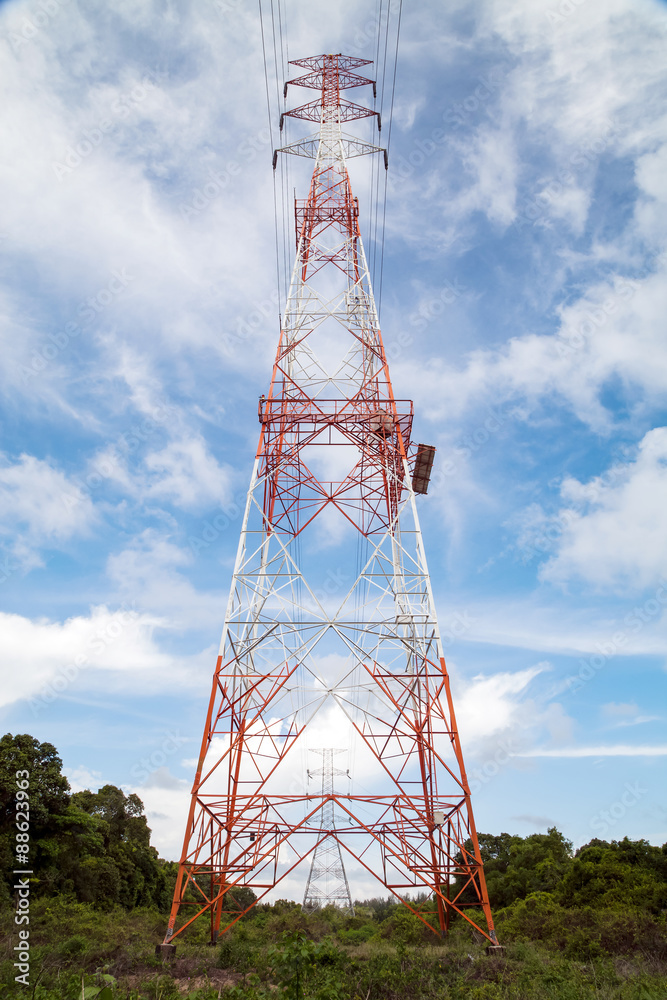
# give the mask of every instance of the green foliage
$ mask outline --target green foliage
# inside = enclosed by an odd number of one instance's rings
[[[504,956],[487,958],[466,921],[455,919],[444,943],[397,899],[372,898],[355,903],[355,917],[331,906],[308,914],[293,900],[257,905],[249,887],[235,887],[224,899],[226,918],[249,910],[211,949],[206,919],[197,920],[178,941],[177,962],[165,966],[153,951],[162,936],[177,866],[160,860],[152,846],[141,799],[111,785],[71,795],[55,748],[32,737],[6,735],[0,742],[0,859],[11,872],[16,770],[30,770],[31,828],[31,1000],[177,1000],[186,995],[197,1000],[262,1000],[282,995],[287,1000],[609,1000],[662,1000],[667,994],[667,846],[657,848],[644,840],[592,841],[573,854],[571,844],[555,829],[523,838],[507,834],[479,836],[488,885]],[[12,908],[0,905],[0,935],[7,941],[0,953],[1,1000],[25,1000],[25,988],[15,983],[11,955],[15,935]],[[434,901],[424,895],[409,902],[427,921],[433,922]],[[472,907],[467,914],[483,924],[483,915]],[[11,879],[0,884],[7,904]],[[463,894],[463,901],[475,903],[475,896]]]
[[[544,942],[556,948],[570,958],[589,961],[603,954],[611,956],[631,955],[644,951],[661,960],[667,960],[667,942],[664,916],[657,920],[647,913],[632,909],[606,910],[587,908],[564,908],[548,893],[535,893],[522,900],[517,900],[509,907],[496,913],[496,925],[501,941]]]
[[[525,838],[504,833],[497,835],[479,834],[479,842],[489,896],[492,907],[503,907],[534,892],[553,891],[558,885],[571,862],[573,845],[553,826],[546,834],[532,834]],[[475,897],[471,888],[463,892],[465,902],[473,902]],[[472,846],[469,841],[465,848],[471,850]]]
[[[375,897],[361,901],[355,901],[355,910],[358,915],[365,914],[381,921],[395,912],[399,905],[396,900],[391,898]]]
[[[60,956],[66,959],[70,959],[74,957],[79,956],[85,953],[87,949],[87,940],[82,934],[76,934],[63,942],[59,947],[58,951]]]
[[[170,904],[173,884],[172,867],[160,861],[155,849],[150,846],[150,835],[141,800],[134,794],[127,796],[113,785],[106,785],[97,792],[86,790],[70,796],[68,780],[61,773],[62,763],[51,743],[41,743],[31,736],[6,734],[0,741],[0,857],[5,875],[0,896],[9,902],[12,880],[11,848],[13,844],[17,769],[29,772],[31,890],[33,898],[50,897],[61,894],[70,899],[109,908],[118,904],[129,909],[138,906],[155,906],[165,911]]]
[[[42,743],[28,734],[14,736],[7,734],[0,739],[0,861],[4,878],[0,882],[0,898],[8,903],[11,893],[15,826],[17,782],[16,771],[27,771],[29,775],[29,798],[31,853],[30,858],[33,871],[41,869],[48,858],[48,845],[52,832],[68,808],[69,800],[69,784],[61,772],[62,764],[55,747],[49,743]]]
[[[533,834],[523,838],[505,833],[498,835],[479,834],[479,841],[490,902],[493,909],[505,907],[538,893],[551,893],[556,901],[566,907],[635,908],[658,914],[667,909],[667,845],[656,847],[644,840],[632,841],[627,838],[609,843],[595,839],[572,855],[572,845],[553,827],[545,834]],[[471,903],[476,899],[469,887],[463,892],[462,900]]]
[[[14,737],[9,733],[0,738],[0,832],[4,833],[13,828],[15,808],[16,776],[17,770],[28,770],[30,777],[30,807],[31,823],[36,832],[48,828],[51,818],[63,813],[69,801],[69,785],[66,778],[61,774],[62,763],[54,746],[49,743],[41,743],[33,737],[26,734]]]
[[[113,1000],[113,992],[109,986],[89,986],[82,988],[80,1000]]]
[[[667,844],[660,848],[650,845],[646,840],[634,841],[625,838],[621,841],[605,842],[596,839],[579,849],[558,887],[558,897],[564,905],[573,906],[622,907],[641,908],[657,914],[667,908]]]
[[[343,927],[338,931],[337,936],[340,942],[347,945],[357,945],[367,941],[375,937],[378,932],[378,928],[371,922],[364,922],[360,921],[358,925]]]
[[[434,938],[433,932],[410,910],[404,906],[398,906],[394,911],[383,923],[381,933],[382,937],[389,939],[398,945],[407,946],[417,946],[422,945]]]
[[[302,1000],[304,984],[309,969],[318,964],[327,966],[336,965],[340,958],[340,953],[333,943],[327,941],[317,944],[307,937],[303,931],[282,934],[280,947],[272,946],[267,953],[267,957],[274,967],[284,995],[289,1000]]]
[[[106,909],[60,899],[35,901],[31,910],[32,974],[30,992],[14,983],[11,959],[0,966],[0,978],[6,983],[2,1000],[28,1000],[36,982],[35,1000],[82,1000],[104,1000],[110,1000],[106,988],[113,994],[112,1000],[178,1000],[186,995],[194,1000],[295,1000],[295,965],[300,963],[299,986],[301,1000],[559,1000],[662,1000],[667,994],[667,957],[664,919],[640,912],[594,909],[568,909],[559,905],[550,893],[540,893],[514,903],[497,915],[499,934],[507,949],[501,958],[487,958],[463,920],[455,923],[445,943],[435,938],[413,945],[378,935],[358,945],[343,945],[341,932],[370,924],[381,931],[397,913],[382,921],[353,917],[329,909],[302,916],[305,931],[288,933],[278,948],[259,920],[240,921],[215,949],[206,946],[206,921],[178,940],[176,962],[165,965],[154,956],[154,946],[164,932],[165,918],[153,910]],[[0,936],[12,940],[11,912],[0,918]],[[276,919],[298,911],[298,907],[280,907]],[[293,954],[305,946],[306,956]]]

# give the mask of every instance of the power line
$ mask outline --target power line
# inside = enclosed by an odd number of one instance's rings
[[[396,36],[396,40],[392,86],[387,145],[387,154],[389,152],[393,119],[393,113],[398,56],[403,0],[399,0],[399,9]],[[378,314],[380,316],[382,300],[383,272],[384,260],[384,245],[386,214],[387,192],[387,178],[385,177],[382,230],[381,247],[380,274],[378,296]]]
[[[267,109],[271,148],[274,148],[271,108],[269,89],[268,72],[262,6],[261,0],[258,0],[259,8],[262,49],[264,68]],[[279,294],[281,285],[280,270],[279,233],[276,182],[275,171],[273,177],[274,228],[275,232],[276,262],[277,287]]]

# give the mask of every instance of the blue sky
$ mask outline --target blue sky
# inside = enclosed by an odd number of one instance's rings
[[[667,460],[667,228],[667,6],[654,0],[482,0],[405,5],[402,19],[390,154],[381,319],[397,397],[416,399],[416,438],[438,446],[433,487],[419,508],[480,830],[526,834],[555,824],[578,845],[596,836],[667,840],[666,756]],[[94,10],[72,1],[0,3],[3,103],[0,329],[3,341],[0,501],[4,731],[29,732],[58,746],[73,788],[112,782],[142,796],[160,853],[177,856],[257,435],[256,398],[268,386],[278,327],[271,151],[260,30],[256,5],[235,0],[193,4],[119,0]],[[291,58],[337,50],[374,58],[376,3],[288,0],[286,30]],[[369,164],[353,166],[362,217],[368,209]],[[308,169],[295,166],[292,181],[305,197]]]

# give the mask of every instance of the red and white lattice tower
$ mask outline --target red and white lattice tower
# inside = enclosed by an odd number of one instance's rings
[[[423,890],[433,901],[430,914],[418,913],[442,934],[457,913],[474,924],[466,908],[483,909],[485,927],[477,927],[493,946],[496,942],[414,496],[426,492],[434,448],[411,445],[412,403],[394,397],[345,158],[385,150],[344,133],[343,123],[377,113],[340,97],[343,90],[375,83],[355,72],[370,61],[338,54],[293,61],[306,72],[288,83],[316,90],[317,99],[285,114],[319,123],[319,133],[278,150],[316,159],[308,199],[296,202],[297,251],[270,387],[259,408],[260,431],[191,802],[165,947],[196,918],[209,914],[212,942],[245,912],[244,894],[228,890],[248,885],[260,900],[310,856],[327,837],[335,838],[343,852],[397,896]],[[321,746],[321,719],[339,735],[349,733],[352,752],[363,763],[363,788],[317,794],[306,788],[304,760],[309,731]],[[335,800],[337,825],[321,823],[328,800]]]

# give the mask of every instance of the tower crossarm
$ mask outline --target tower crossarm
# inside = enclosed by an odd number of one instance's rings
[[[288,117],[316,122],[320,122],[322,115],[322,106],[321,101],[314,101],[283,113],[280,121],[281,131],[284,124],[284,119]],[[339,104],[340,122],[375,116],[381,121],[379,112],[342,99]]]

